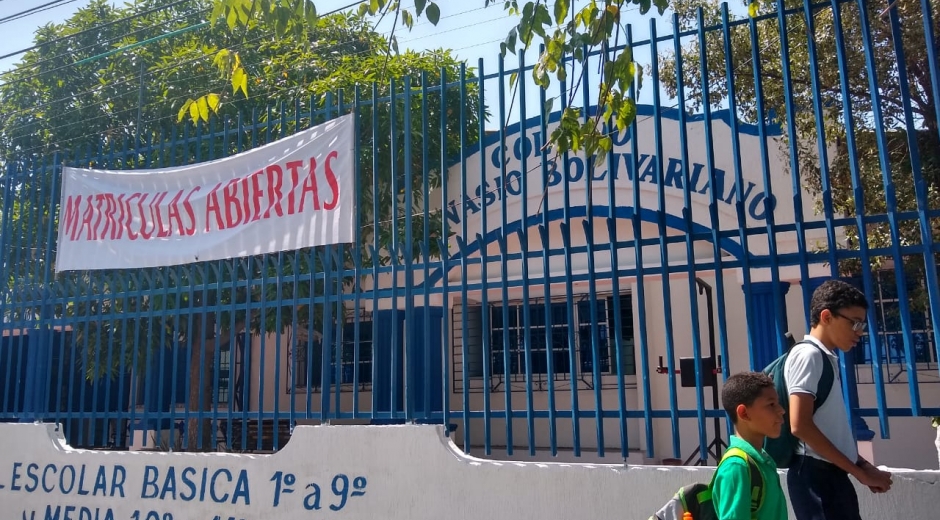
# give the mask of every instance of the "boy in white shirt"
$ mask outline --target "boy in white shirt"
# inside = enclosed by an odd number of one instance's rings
[[[863,293],[846,282],[831,280],[822,284],[813,294],[810,306],[811,331],[804,339],[807,343],[796,345],[786,359],[785,371],[789,400],[791,431],[800,441],[795,458],[791,464],[787,477],[789,496],[797,520],[860,520],[858,497],[848,475],[852,476],[875,493],[888,491],[892,485],[891,474],[875,467],[858,454],[856,442],[843,397],[837,351],[849,352],[858,342],[865,331],[867,303]],[[814,402],[824,363],[831,363],[835,377],[832,390],[829,396],[814,414]]]

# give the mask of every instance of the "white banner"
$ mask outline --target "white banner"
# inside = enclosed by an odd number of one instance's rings
[[[351,114],[252,150],[219,160],[185,166],[156,169],[116,171],[64,168],[55,271],[165,266],[270,253],[313,246],[353,242],[355,221],[354,126]]]

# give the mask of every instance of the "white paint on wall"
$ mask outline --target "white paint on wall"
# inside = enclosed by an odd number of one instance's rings
[[[538,519],[597,518],[645,520],[683,484],[710,479],[711,468],[487,461],[465,456],[434,426],[336,426],[298,427],[284,450],[272,455],[117,452],[99,452],[70,449],[52,425],[0,424],[0,438],[5,440],[0,456],[0,507],[4,518],[79,520],[132,519],[148,520],[279,519],[336,518],[437,519],[441,518]],[[859,488],[863,518],[933,518],[940,472],[895,470],[895,486],[889,494],[876,495]]]

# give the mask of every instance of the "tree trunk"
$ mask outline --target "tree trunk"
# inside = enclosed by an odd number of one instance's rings
[[[190,374],[189,418],[186,430],[187,440],[187,446],[186,451],[215,451],[215,443],[216,433],[213,427],[213,422],[209,417],[213,395],[213,373],[216,343],[215,334],[215,313],[208,313],[204,318],[198,315],[194,316],[193,330],[191,331]],[[203,418],[200,422],[198,412],[203,411]],[[197,297],[197,307],[202,307],[201,303]]]

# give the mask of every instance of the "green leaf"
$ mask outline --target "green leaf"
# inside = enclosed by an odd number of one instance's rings
[[[194,124],[198,123],[199,119],[199,112],[198,103],[195,101],[189,104],[189,111],[190,117]]]
[[[415,10],[417,15],[420,16],[423,12],[427,4],[427,0],[416,0],[414,3]]]
[[[197,100],[198,112],[200,119],[204,121],[208,122],[209,116],[209,108],[207,100],[207,96],[202,96]]]
[[[632,124],[636,118],[637,110],[635,103],[631,98],[625,98],[617,115],[617,124],[620,129],[624,129]]]
[[[503,56],[507,50],[515,55],[517,48],[517,37],[516,30],[514,27],[508,34],[504,44],[501,45],[501,50]]]
[[[640,0],[640,13],[645,15],[649,10],[651,6],[651,0]]]
[[[543,109],[543,115],[547,115],[552,113],[554,105],[555,99],[554,97],[548,99],[544,102]]]
[[[514,87],[518,79],[518,72],[514,72],[510,74],[510,79],[509,83],[511,89]]]
[[[307,6],[305,13],[306,21],[307,24],[312,27],[316,24],[318,17],[315,4],[311,1],[307,0],[306,4]]]
[[[411,14],[408,10],[402,10],[401,13],[402,20],[405,26],[410,30],[413,28],[413,18]]]
[[[188,99],[183,105],[179,111],[178,118],[177,122],[181,122],[183,120],[194,101],[192,99]]]
[[[562,25],[567,17],[570,5],[570,0],[556,0],[555,2],[554,11],[556,24]]]
[[[214,28],[219,18],[225,14],[226,3],[221,1],[213,3],[213,7],[212,12],[210,16],[210,27]]]
[[[235,68],[233,72],[231,81],[234,94],[241,90],[247,98],[247,85],[248,79],[244,69],[239,66]]]
[[[208,106],[213,112],[217,113],[220,105],[220,95],[213,93],[211,93],[206,96]]]
[[[238,22],[238,15],[236,9],[230,9],[227,14],[226,18],[227,24],[230,30],[234,30]]]
[[[661,15],[668,9],[669,5],[669,0],[653,0],[653,4],[657,7],[659,14]]]
[[[427,18],[433,25],[437,25],[439,21],[440,17],[440,10],[437,4],[432,2],[426,6],[426,14]]]
[[[753,1],[749,3],[748,7],[748,11],[749,17],[753,18],[759,15],[759,2],[755,1]]]

